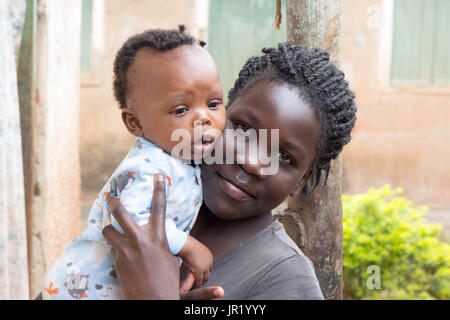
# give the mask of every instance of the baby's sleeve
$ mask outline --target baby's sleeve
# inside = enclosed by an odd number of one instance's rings
[[[154,185],[154,175],[159,174],[164,175],[166,188],[166,200],[169,195],[171,182],[172,183],[170,175],[159,169],[146,165],[138,168],[128,168],[118,173],[111,181],[111,189],[110,196],[119,198],[122,204],[138,224],[142,226],[148,223],[150,216]],[[175,256],[182,249],[187,239],[187,233],[178,229],[174,221],[166,215],[165,228],[169,249]],[[118,223],[113,216],[109,215],[111,219],[112,224],[118,231],[123,232]]]
[[[177,255],[179,252],[184,246],[187,240],[187,233],[177,228],[173,220],[169,218],[166,218],[165,224],[165,228],[167,240],[169,248],[173,255]]]

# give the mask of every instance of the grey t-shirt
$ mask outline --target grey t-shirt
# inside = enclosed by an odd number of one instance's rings
[[[301,251],[286,233],[282,224],[275,220],[272,224],[254,235],[242,244],[227,251],[214,258],[214,265],[208,281],[204,286],[220,286],[224,288],[225,292],[223,299],[248,300],[279,300],[292,299],[297,300],[324,299],[322,295],[312,262]]]

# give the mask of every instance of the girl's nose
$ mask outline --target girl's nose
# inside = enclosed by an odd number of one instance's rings
[[[242,168],[247,174],[251,175],[256,176],[260,179],[266,179],[267,175],[265,174],[265,170],[267,166],[262,163],[258,155],[258,152],[246,152],[247,154],[247,158],[245,154],[241,153],[242,154],[236,153],[236,162],[241,165]]]

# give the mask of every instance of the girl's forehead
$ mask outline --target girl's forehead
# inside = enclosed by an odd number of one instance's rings
[[[280,126],[292,122],[300,121],[306,118],[315,118],[315,114],[313,109],[310,105],[300,94],[298,89],[286,83],[268,82],[261,82],[244,91],[241,96],[237,98],[229,108],[229,112],[230,116],[239,113],[245,114],[255,119],[256,117],[261,123],[264,119],[264,124],[270,127],[272,123],[276,123]]]

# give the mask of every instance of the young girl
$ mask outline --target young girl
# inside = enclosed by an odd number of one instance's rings
[[[272,218],[271,211],[298,187],[308,194],[317,185],[322,171],[328,174],[331,160],[336,158],[348,141],[356,119],[356,108],[353,94],[344,78],[344,74],[331,64],[327,51],[282,43],[277,48],[263,49],[263,56],[250,58],[243,67],[235,84],[229,93],[229,106],[227,110],[227,127],[245,130],[252,129],[279,129],[279,171],[274,175],[262,175],[262,163],[225,164],[202,165],[202,177],[204,202],[192,234],[210,249],[214,257],[214,266],[205,287],[187,293],[193,282],[192,274],[188,274],[181,285],[181,298],[212,298],[223,297],[227,299],[323,299],[317,279],[311,262],[285,233],[283,226]],[[115,263],[120,281],[128,299],[180,299],[177,267],[167,248],[163,225],[164,210],[154,208],[148,226],[141,227],[136,225],[118,201],[111,201],[111,208],[119,223],[128,230],[124,238],[111,226],[104,227],[103,233],[118,254]],[[164,204],[164,182],[158,182],[154,196],[160,205]],[[161,277],[173,280],[162,283],[158,281]],[[235,148],[235,158],[240,155]],[[140,252],[146,252],[145,258]]]

